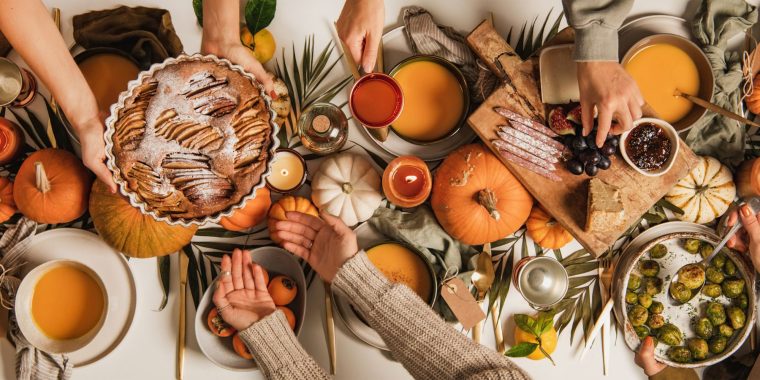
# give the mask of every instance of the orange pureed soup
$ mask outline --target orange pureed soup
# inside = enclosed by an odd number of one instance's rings
[[[130,60],[117,54],[104,53],[94,55],[87,58],[82,61],[78,65],[95,96],[101,113],[108,115],[110,112],[110,106],[118,101],[118,97],[121,92],[127,89],[128,82],[136,78],[141,70]]]
[[[423,300],[428,301],[432,293],[432,287],[431,274],[426,264],[416,253],[397,243],[384,243],[367,250],[366,252],[370,260],[391,282],[400,283],[408,286],[420,296]]]
[[[674,123],[685,117],[693,107],[692,103],[686,99],[673,95],[676,90],[692,95],[698,95],[700,87],[700,79],[697,66],[687,53],[673,45],[661,43],[652,45],[644,48],[638,52],[625,64],[625,68],[635,80],[645,100],[657,113],[660,118],[670,123]]]
[[[464,97],[463,90],[456,76],[447,68],[436,62],[421,60],[408,63],[401,67],[393,76],[399,84],[402,90],[404,98],[404,107],[398,119],[391,125],[395,132],[402,136],[413,140],[429,142],[443,138],[457,126],[464,111]]]
[[[51,339],[62,340],[76,339],[84,335],[97,326],[103,313],[105,301],[102,291],[97,281],[87,273],[74,266],[63,264],[53,268],[41,275],[35,286],[32,301],[31,313],[34,321],[41,331]]]

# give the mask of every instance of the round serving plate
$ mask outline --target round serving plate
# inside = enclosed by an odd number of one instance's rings
[[[216,289],[216,279],[209,286],[198,305],[194,325],[195,334],[199,346],[204,355],[212,362],[218,366],[227,369],[237,371],[248,371],[257,369],[255,361],[243,358],[237,355],[232,347],[232,337],[222,338],[218,337],[212,333],[207,326],[207,315],[214,306],[212,300],[213,294]],[[306,308],[306,294],[307,288],[303,271],[299,263],[292,254],[283,249],[269,246],[255,249],[250,252],[252,260],[270,272],[270,278],[273,273],[287,276],[293,279],[297,284],[299,291],[292,305],[292,309],[296,317],[295,333],[298,337],[303,326]]]
[[[444,138],[436,141],[423,144],[414,143],[401,137],[390,128],[386,141],[380,141],[370,134],[366,128],[359,128],[377,147],[394,156],[409,155],[416,156],[428,162],[438,161],[444,158],[451,152],[460,146],[474,140],[476,136],[473,130],[466,125],[462,125],[455,132]],[[400,26],[384,34],[383,41],[384,72],[387,72],[402,61],[414,55],[414,53],[406,40],[404,26]]]
[[[689,222],[679,221],[672,221],[670,222],[662,223],[645,230],[627,243],[623,248],[621,256],[621,264],[624,258],[630,256],[629,251],[634,251],[638,249],[643,245],[661,236],[678,232],[688,232],[703,233],[709,235],[715,235],[715,231],[712,229],[704,225]]]
[[[656,14],[635,18],[623,24],[618,31],[619,41],[619,57],[623,57],[630,48],[644,38],[656,34],[672,34],[680,36],[696,42],[692,36],[690,24],[684,19],[680,17],[670,15]]]
[[[68,354],[76,367],[82,367],[100,360],[112,351],[122,340],[127,333],[132,323],[136,305],[136,290],[134,278],[124,256],[109,246],[95,234],[79,229],[61,228],[46,231],[32,237],[24,257],[25,264],[22,270],[22,276],[40,265],[50,261],[64,259],[84,263],[96,273],[102,280],[108,301],[105,319],[100,330],[92,340],[84,347]]]
[[[670,280],[683,265],[701,261],[701,255],[688,253],[683,247],[683,239],[697,239],[714,245],[718,243],[719,237],[711,230],[689,226],[666,223],[670,225],[658,230],[655,237],[648,239],[642,238],[638,242],[634,241],[625,250],[616,267],[613,277],[613,295],[615,302],[614,310],[616,318],[624,333],[625,340],[630,349],[636,351],[641,343],[627,317],[628,304],[624,301],[630,273],[638,273],[638,261],[648,255],[648,251],[656,244],[665,244],[669,253],[664,258],[656,260],[660,266],[658,277],[663,280],[662,291],[652,299],[661,302],[665,307],[663,314],[668,322],[674,324],[688,337],[697,336],[693,331],[693,319],[704,315],[704,304],[714,299],[700,293],[684,305],[674,306],[670,304],[667,294]],[[726,249],[728,257],[736,264],[741,277],[745,280],[748,297],[747,319],[744,327],[735,333],[729,342],[724,352],[702,361],[690,363],[677,363],[668,359],[666,352],[669,346],[662,344],[656,345],[655,354],[658,360],[670,366],[685,368],[694,368],[714,364],[728,357],[740,347],[747,338],[755,324],[755,290],[754,286],[755,276],[754,268],[738,253]],[[715,300],[725,305],[730,303],[729,299],[723,295]],[[687,227],[687,231],[680,227]]]

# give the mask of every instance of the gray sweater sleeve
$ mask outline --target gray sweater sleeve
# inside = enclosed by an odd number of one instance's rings
[[[569,23],[575,31],[575,48],[574,57],[576,61],[618,61],[618,30],[633,5],[633,0],[562,0],[564,10]]]

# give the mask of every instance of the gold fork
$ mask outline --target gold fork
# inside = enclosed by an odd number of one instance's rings
[[[601,305],[606,305],[610,297],[611,283],[614,270],[614,264],[613,259],[609,257],[599,259],[598,273],[600,284]],[[609,319],[601,327],[602,358],[603,360],[603,372],[605,376],[607,374],[608,364],[607,360],[609,351],[609,347],[608,343],[609,339]]]

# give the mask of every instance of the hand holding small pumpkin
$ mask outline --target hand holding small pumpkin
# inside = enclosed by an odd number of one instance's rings
[[[222,271],[213,298],[213,302],[219,310],[223,320],[238,331],[244,330],[256,322],[277,310],[275,304],[268,291],[263,269],[258,265],[252,262],[250,254],[246,251],[235,249],[231,259],[227,254],[223,257],[221,265]]]
[[[728,247],[741,252],[749,252],[749,256],[756,270],[760,272],[760,216],[753,214],[751,209],[747,205],[743,205],[738,211],[734,210],[729,216],[727,222],[728,227],[733,226],[740,217],[744,227],[727,242]]]

